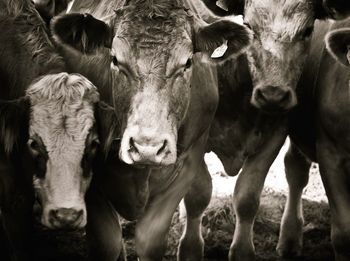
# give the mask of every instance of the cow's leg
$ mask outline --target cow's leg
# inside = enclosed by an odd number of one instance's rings
[[[204,155],[204,148],[206,144],[207,133],[206,132],[190,150],[187,157],[184,161],[183,167],[169,187],[161,193],[156,196],[150,201],[144,214],[137,224],[135,236],[136,250],[140,261],[158,261],[162,260],[166,249],[167,241],[167,237],[172,218],[173,215],[181,200],[189,190],[197,173],[194,170],[198,169],[202,164]]]
[[[178,251],[178,260],[182,261],[185,260],[191,260],[195,261],[203,259],[204,245],[204,241],[202,237],[201,231],[201,227],[202,215],[204,211],[208,205],[210,201],[212,189],[212,184],[211,177],[209,173],[203,158],[202,163],[198,169],[197,174],[193,183],[189,191],[186,195],[184,199],[184,203],[186,208],[186,226],[183,234],[180,240],[180,243]]]
[[[140,261],[161,261],[165,253],[167,242],[167,236],[173,215],[179,203],[184,196],[190,184],[183,184],[185,185],[178,184],[181,181],[176,181],[177,184],[172,184],[178,188],[173,187],[166,191],[162,195],[158,195],[151,203],[142,217],[137,223],[135,237],[136,250]]]
[[[302,229],[304,221],[303,219],[302,200],[301,198],[304,187],[308,184],[308,176],[311,163],[299,150],[291,141],[289,149],[284,158],[285,168],[286,175],[289,187],[289,192],[281,223],[280,235],[277,247],[277,251],[280,256],[287,256],[292,257],[301,255],[302,245]]]
[[[19,166],[23,165],[17,162],[11,162],[9,165],[9,161],[5,160],[0,151],[0,197],[1,203],[2,223],[12,251],[12,260],[32,260],[32,250],[30,242],[32,242],[31,238],[32,234],[33,218],[32,214],[34,201],[34,194],[32,190],[31,177],[27,173],[20,169],[13,168],[13,166]]]
[[[12,201],[13,206],[8,207],[10,208],[4,208],[2,212],[2,218],[4,229],[9,240],[10,245],[12,250],[12,260],[20,261],[25,260],[31,260],[31,245],[30,245],[32,233],[32,229],[33,223],[32,214],[33,204],[32,195],[29,194],[14,198],[18,202]],[[29,196],[29,199],[24,197]]]
[[[91,260],[106,261],[124,260],[124,257],[119,257],[124,255],[123,251],[122,232],[117,213],[109,202],[95,189],[91,189],[88,193],[86,198],[87,206],[87,216],[88,220],[87,225],[87,236],[89,247]]]
[[[321,175],[329,202],[332,217],[331,224],[331,237],[336,259],[337,261],[350,260],[350,179],[350,152],[342,149],[340,143],[336,144],[324,137],[318,144],[317,149],[317,154]]]
[[[232,242],[229,253],[229,261],[235,261],[240,260],[244,261],[255,260],[255,254],[253,242],[253,225],[260,202],[260,197],[266,176],[270,167],[277,155],[286,137],[285,131],[279,133],[277,132],[272,134],[271,138],[265,142],[264,146],[262,146],[259,152],[247,158],[240,174],[237,180],[234,193],[234,199],[233,203],[236,216],[236,226]]]

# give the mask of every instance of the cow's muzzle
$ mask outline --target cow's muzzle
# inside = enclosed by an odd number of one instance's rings
[[[295,91],[290,88],[285,88],[277,86],[262,86],[254,89],[251,101],[252,104],[256,107],[270,113],[278,113],[287,111],[296,105],[297,101]]]
[[[50,226],[51,227],[57,229],[75,229],[84,227],[86,222],[85,213],[86,212],[82,209],[68,208],[59,208],[57,209],[53,209],[49,211],[48,215],[49,215],[48,219]]]
[[[174,140],[171,136],[165,135],[159,135],[156,137],[145,137],[147,136],[139,137],[137,136],[123,137],[124,141],[121,146],[120,157],[125,163],[130,164],[142,166],[144,165],[153,167],[157,167],[170,165],[175,163],[176,159],[176,146]]]

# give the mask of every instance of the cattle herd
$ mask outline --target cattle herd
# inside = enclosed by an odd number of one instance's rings
[[[186,224],[179,243],[177,260],[203,260],[204,243],[201,233],[202,214],[210,202],[212,187],[211,178],[204,161],[204,154],[212,150],[218,155],[229,175],[239,175],[233,197],[236,225],[228,257],[230,261],[254,261],[253,227],[266,174],[288,135],[291,141],[285,160],[286,176],[290,188],[281,223],[277,252],[282,257],[296,257],[302,254],[303,215],[301,194],[308,181],[310,162],[318,162],[332,217],[330,233],[336,261],[350,260],[350,68],[350,0],[73,0],[0,0],[0,197],[1,219],[9,244],[12,260],[31,260],[32,252],[33,206],[36,201],[41,205],[41,224],[50,229],[69,229],[86,228],[90,260],[126,260],[119,217],[137,221],[135,232],[135,248],[140,261],[162,260],[167,246],[167,236],[173,215],[183,198],[186,211]],[[213,50],[225,43],[227,48],[222,57],[212,57]],[[243,15],[244,25],[237,24],[227,17],[234,15]]]

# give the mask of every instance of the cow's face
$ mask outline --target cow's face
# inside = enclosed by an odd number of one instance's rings
[[[121,139],[120,158],[128,164],[150,164],[169,165],[175,162],[177,155],[176,149],[177,139],[177,132],[185,116],[190,100],[190,81],[192,72],[193,54],[192,34],[188,16],[184,9],[176,10],[170,13],[165,13],[158,17],[154,13],[152,17],[148,17],[146,12],[138,9],[143,7],[134,6],[131,10],[125,9],[120,18],[116,19],[114,36],[111,50],[112,60],[111,65],[112,73],[118,78],[117,95],[115,104],[123,104],[126,110],[122,113],[127,115],[125,122],[125,128]],[[169,3],[169,10],[173,9],[173,5]]]
[[[295,90],[298,81],[307,55],[315,17],[314,7],[309,0],[250,0],[246,2],[244,22],[251,27],[254,32],[254,37],[252,45],[247,51],[248,61],[254,87],[251,102],[254,106],[270,112],[280,112],[286,111],[296,105],[297,101]]]
[[[297,104],[297,100],[295,90],[298,81],[300,77],[310,44],[310,39],[313,31],[314,23],[317,18],[342,18],[347,16],[350,12],[350,1],[344,0],[221,0],[230,12],[243,14],[245,23],[251,28],[254,33],[253,43],[247,51],[247,56],[253,84],[253,91],[251,99],[251,103],[258,108],[268,112],[282,112],[287,111]],[[203,0],[209,6],[213,6],[214,1],[208,0]]]
[[[201,22],[176,1],[163,0],[152,3],[145,1],[134,3],[130,0],[128,5],[118,11],[110,26],[111,40],[110,58],[110,68],[111,78],[115,80],[112,88],[116,113],[123,116],[121,123],[122,127],[121,144],[119,152],[120,159],[128,164],[138,165],[165,166],[175,163],[177,156],[177,145],[178,131],[184,120],[191,99],[190,94],[193,58],[196,51],[208,56],[227,39],[228,49],[225,58],[238,53],[250,42],[250,32],[244,27],[229,21],[221,21],[208,25]],[[68,20],[73,18],[78,21],[77,15],[67,15],[55,20],[53,27],[55,37],[60,44],[74,42],[73,37],[63,31],[67,26]],[[92,24],[93,17],[79,15],[85,24]],[[83,28],[85,31],[77,33],[76,27],[74,35],[97,35]],[[91,41],[84,44],[78,44],[74,46],[84,46],[90,50]],[[100,23],[99,32],[104,27]],[[107,36],[101,43],[105,44]]]
[[[52,228],[72,228],[83,227],[86,223],[86,210],[84,200],[85,193],[91,180],[91,164],[98,145],[97,133],[95,129],[94,106],[99,98],[96,88],[85,78],[79,75],[69,75],[65,73],[48,75],[31,85],[27,91],[27,96],[30,102],[29,131],[29,139],[27,144],[35,166],[33,179],[34,187],[43,208],[42,223],[46,226]]]

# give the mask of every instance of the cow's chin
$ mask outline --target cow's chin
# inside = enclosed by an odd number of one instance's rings
[[[129,165],[139,168],[160,168],[168,166],[175,164],[177,157],[177,136],[172,134],[157,134],[155,139],[141,138],[137,136],[131,135],[126,131],[125,131],[121,141],[121,144],[119,152],[119,156],[120,160]]]

